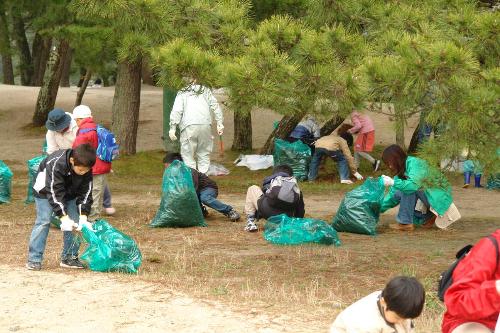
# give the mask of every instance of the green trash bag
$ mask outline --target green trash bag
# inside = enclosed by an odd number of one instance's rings
[[[26,205],[34,202],[33,189],[34,181],[35,181],[40,163],[45,159],[46,155],[42,155],[33,158],[27,161],[28,171],[28,180],[27,197],[25,201]]]
[[[11,182],[13,174],[9,167],[1,160],[0,161],[0,204],[2,203],[6,203],[10,202],[11,196]]]
[[[379,219],[381,204],[384,197],[385,189],[382,178],[369,178],[360,186],[352,190],[345,195],[333,220],[332,227],[339,232],[347,232],[371,235],[376,235],[376,229]]]
[[[115,271],[127,273],[137,273],[139,267],[142,261],[142,255],[135,241],[130,237],[117,230],[106,221],[101,219],[97,221],[93,224],[93,231],[85,227],[82,230],[83,239],[88,243],[88,246],[80,258],[88,264],[89,268],[93,271],[108,272]]]
[[[52,213],[50,221],[51,226],[52,226],[59,229],[61,224],[61,222],[59,218],[53,213]]]
[[[340,246],[341,242],[335,229],[322,220],[303,218],[293,218],[289,217],[285,214],[280,214],[269,218],[265,225],[264,238],[269,242],[274,244],[289,245],[294,245],[306,243],[316,243],[330,245]]]
[[[498,173],[493,175],[493,174],[488,177],[486,188],[490,190],[500,190],[500,173]]]
[[[307,180],[309,165],[311,161],[311,151],[309,147],[298,139],[294,144],[281,139],[275,139],[274,153],[273,156],[275,166],[282,165],[288,165],[293,169],[294,175],[297,180]]]
[[[194,187],[190,168],[180,161],[174,161],[164,172],[162,190],[162,196],[160,206],[154,218],[150,224],[151,227],[182,227],[207,226],[204,220],[201,209],[198,197]]]

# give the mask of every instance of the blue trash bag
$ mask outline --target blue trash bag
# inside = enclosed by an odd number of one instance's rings
[[[84,252],[80,257],[89,267],[92,271],[109,272],[115,271],[127,273],[137,273],[142,261],[142,255],[135,241],[131,238],[113,227],[107,221],[100,219],[93,224],[94,232],[85,227],[82,230],[82,236],[88,246]]]
[[[11,192],[12,182],[11,184],[13,174],[9,167],[1,160],[0,161],[0,204],[3,203],[9,203],[11,198]]]
[[[316,243],[330,245],[340,246],[341,242],[335,229],[334,229],[324,221],[315,219],[305,218],[292,218],[283,213],[279,215],[270,217],[265,224],[264,238],[269,242],[274,244],[289,245],[295,245],[307,243]]]

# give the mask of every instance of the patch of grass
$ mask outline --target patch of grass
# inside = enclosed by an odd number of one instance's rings
[[[21,130],[25,136],[31,137],[35,137],[40,138],[38,137],[43,136],[46,134],[47,130],[45,126],[38,127],[34,126],[30,123],[31,124],[27,124],[21,127]]]

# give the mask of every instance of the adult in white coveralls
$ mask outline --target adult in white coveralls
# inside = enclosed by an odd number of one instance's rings
[[[210,111],[213,112],[217,125],[217,131],[219,135],[223,135],[223,114],[219,104],[209,88],[199,85],[194,82],[177,93],[170,117],[170,127],[169,136],[172,141],[177,140],[176,133],[176,127],[179,126],[180,132],[180,150],[183,160],[186,165],[204,174],[208,171],[210,164],[210,156],[213,146],[213,139],[211,127],[212,119]]]

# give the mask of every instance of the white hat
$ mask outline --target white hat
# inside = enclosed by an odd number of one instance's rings
[[[91,118],[92,116],[91,110],[88,106],[84,105],[79,105],[73,109],[73,113],[72,114],[74,119],[78,119]]]

